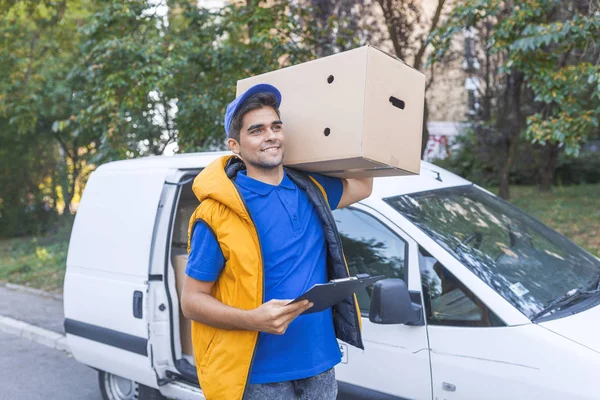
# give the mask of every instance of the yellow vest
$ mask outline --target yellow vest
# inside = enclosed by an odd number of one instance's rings
[[[224,304],[244,310],[249,310],[259,307],[263,302],[263,263],[258,233],[238,190],[226,174],[225,169],[232,156],[225,156],[211,163],[194,179],[193,190],[201,203],[190,218],[188,234],[188,253],[193,229],[198,220],[203,220],[214,232],[226,262],[224,267],[213,288],[212,295]],[[192,320],[192,339],[198,379],[205,396],[209,400],[241,400],[248,381],[258,335],[256,331],[229,330],[219,329]],[[359,325],[361,324],[358,304],[354,298]],[[323,188],[311,178],[325,196]],[[363,347],[358,331],[359,347]]]

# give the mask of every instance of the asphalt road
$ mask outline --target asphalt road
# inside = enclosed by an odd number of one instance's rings
[[[29,340],[0,331],[0,399],[8,400],[101,400],[97,379],[97,372],[90,368],[77,362],[64,352],[52,349]]]
[[[0,286],[0,315],[22,321],[49,330],[59,333],[64,334],[63,322],[64,318],[62,301],[47,297],[10,289],[5,287]],[[2,398],[0,392],[0,400]]]

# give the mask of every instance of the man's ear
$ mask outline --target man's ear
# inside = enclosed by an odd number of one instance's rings
[[[228,138],[227,141],[227,145],[230,150],[235,154],[238,156],[240,156],[240,146],[237,140],[236,140],[232,138]]]

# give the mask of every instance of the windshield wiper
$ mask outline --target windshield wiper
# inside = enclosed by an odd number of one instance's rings
[[[600,288],[589,290],[579,288],[570,291],[552,301],[540,311],[533,315],[532,319],[530,320],[534,321],[545,315],[549,312],[557,308],[566,306],[575,300],[580,298],[584,296],[590,296],[595,294],[600,293]]]

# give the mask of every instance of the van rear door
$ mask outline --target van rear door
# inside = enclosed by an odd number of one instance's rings
[[[65,329],[70,350],[77,360],[93,367],[148,385],[155,386],[156,379],[148,355],[148,322],[147,299],[148,279],[156,215],[168,170],[155,168],[143,169],[115,169],[109,164],[100,168],[92,174],[85,188],[72,230],[68,253],[64,289]]]

